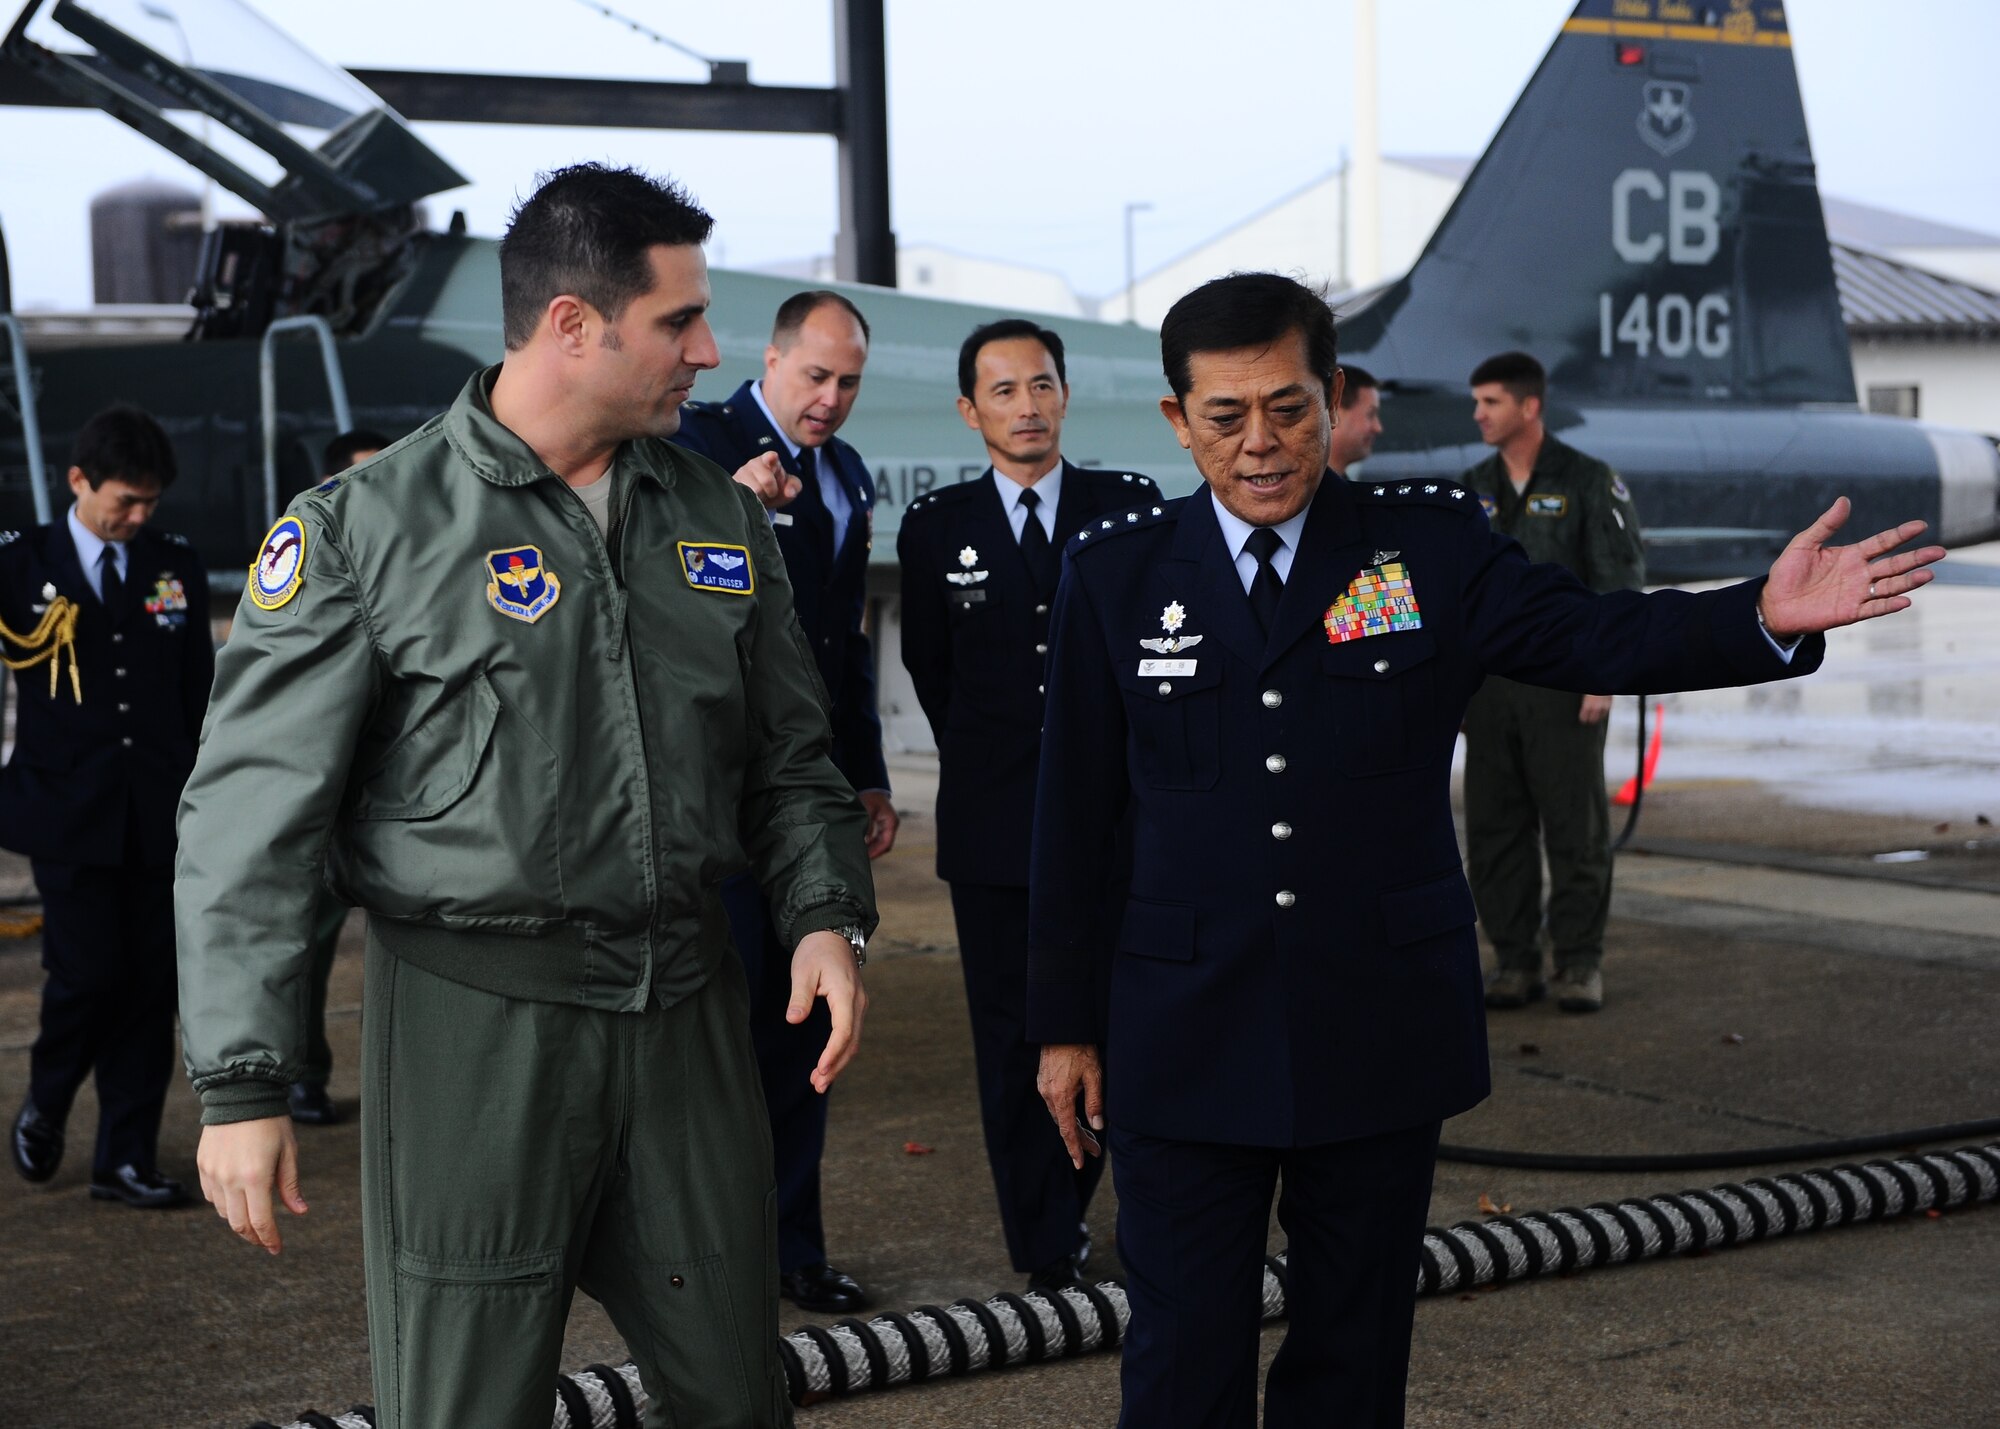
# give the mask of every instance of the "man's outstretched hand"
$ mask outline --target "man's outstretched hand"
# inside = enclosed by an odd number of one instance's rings
[[[1787,640],[1894,613],[1912,604],[1907,594],[1930,581],[1934,573],[1927,568],[1947,555],[1943,546],[1929,546],[1891,556],[1886,554],[1927,529],[1923,521],[1910,521],[1849,546],[1831,547],[1826,544],[1847,521],[1852,505],[1844,495],[1806,530],[1793,539],[1772,566],[1758,605],[1764,624],[1775,638]]]

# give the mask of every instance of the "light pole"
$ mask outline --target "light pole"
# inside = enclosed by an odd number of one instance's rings
[[[1124,227],[1125,261],[1128,315],[1127,323],[1136,325],[1136,278],[1134,244],[1134,215],[1139,212],[1152,210],[1153,206],[1150,202],[1129,202],[1124,205]]]

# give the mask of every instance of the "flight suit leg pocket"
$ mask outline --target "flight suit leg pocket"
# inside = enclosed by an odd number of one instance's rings
[[[404,1426],[477,1425],[500,1429],[540,1429],[547,1424],[549,1388],[558,1372],[566,1308],[562,1250],[557,1249],[514,1256],[476,1259],[435,1256],[398,1248],[394,1256],[398,1419]]]

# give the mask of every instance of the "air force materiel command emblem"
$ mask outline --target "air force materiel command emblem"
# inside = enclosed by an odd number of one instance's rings
[[[1689,86],[1682,83],[1653,81],[1645,84],[1641,110],[1637,123],[1640,136],[1646,144],[1662,157],[1669,157],[1686,147],[1695,136],[1696,126],[1691,111]]]
[[[695,589],[738,595],[752,595],[755,588],[754,570],[747,547],[712,543],[678,542],[677,546],[688,584]]]
[[[543,556],[538,547],[528,545],[488,552],[486,559],[488,576],[487,595],[490,604],[504,615],[532,625],[558,601],[562,587],[557,576],[546,568]]]
[[[250,572],[247,592],[253,604],[266,611],[275,611],[289,602],[302,586],[307,537],[305,527],[296,516],[286,515],[275,524],[265,538]]]

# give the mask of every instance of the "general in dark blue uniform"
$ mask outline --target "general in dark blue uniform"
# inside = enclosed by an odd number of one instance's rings
[[[827,290],[797,294],[779,307],[763,375],[720,403],[686,403],[677,441],[715,461],[765,498],[795,595],[797,615],[828,695],[835,765],[859,793],[869,812],[869,853],[877,858],[892,846],[896,827],[882,747],[873,652],[862,626],[875,494],[871,476],[855,448],[836,436],[858,394],[870,340],[865,319],[849,300]],[[807,1081],[831,1033],[823,1003],[798,1025],[787,1024],[791,951],[777,943],[763,895],[746,875],[724,887],[736,945],[746,961],[752,993],[752,1026],[772,1128],[778,1200],[780,1273],[784,1292],[804,1309],[845,1312],[867,1303],[854,1280],[828,1266],[821,1210],[819,1167],[825,1140],[826,1102]]]
[[[175,958],[172,895],[176,808],[194,760],[213,671],[207,576],[186,541],[145,528],[176,467],[167,437],[150,417],[130,408],[112,408],[91,419],[79,434],[68,480],[76,502],[64,518],[18,536],[0,536],[0,651],[17,670],[16,748],[0,778],[0,844],[29,857],[44,909],[43,962],[47,974],[26,1099],[11,1130],[15,1167],[30,1181],[48,1180],[59,1166],[72,1099],[94,1070],[100,1110],[90,1186],[92,1195],[144,1208],[181,1204],[184,1188],[158,1172],[156,1142],[166,1088],[174,1070]]]
[[[1039,1049],[1025,1038],[1029,846],[1043,714],[1044,664],[1063,541],[1089,520],[1158,502],[1155,483],[1137,473],[1079,468],[1061,458],[1060,439],[1068,392],[1061,338],[1029,321],[1009,319],[982,326],[967,338],[959,358],[960,414],[982,437],[992,464],[980,478],[934,492],[910,504],[898,537],[902,601],[902,653],[940,752],[937,872],[950,886],[973,1030],[984,1133],[1009,1256],[1034,1287],[1055,1288],[1074,1281],[1088,1255],[1084,1216],[1102,1166],[1096,1159],[1074,1168],[1034,1089]],[[1114,934],[1122,890],[1107,882],[1103,933]]]
[[[1476,499],[1448,480],[1372,485],[1323,480],[1338,386],[1332,316],[1317,295],[1277,275],[1233,275],[1183,297],[1162,325],[1169,416],[1210,489],[1127,518],[1103,518],[1073,540],[1055,611],[1033,848],[1029,1036],[1043,1044],[1042,1092],[1074,1152],[1074,1094],[1108,1118],[1132,1317],[1123,1360],[1126,1426],[1246,1426],[1254,1422],[1261,1269],[1272,1194],[1289,1241],[1289,1322],[1266,1386],[1267,1425],[1400,1425],[1420,1247],[1440,1122],[1486,1096],[1488,1069],[1473,903],[1461,868],[1448,799],[1452,747],[1469,697],[1488,673],[1573,691],[1651,692],[1747,683],[1809,672],[1823,657],[1816,631],[1900,608],[1940,549],[1874,560],[1922,527],[1920,522],[1840,550],[1822,547],[1846,513],[1838,504],[1759,581],[1709,593],[1597,594],[1490,529]],[[1124,818],[1132,820],[1132,891],[1115,947],[1095,939],[1099,870]],[[1109,975],[1109,1017],[1098,1014],[1093,984]]]

